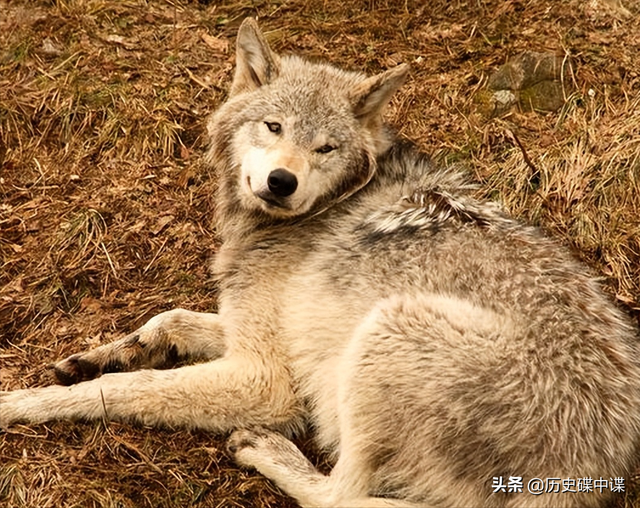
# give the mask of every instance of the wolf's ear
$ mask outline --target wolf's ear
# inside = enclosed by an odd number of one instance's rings
[[[365,123],[371,119],[378,117],[390,100],[393,95],[403,84],[409,72],[409,65],[405,64],[401,64],[380,74],[371,77],[358,84],[351,92],[349,98],[353,106],[355,116]]]
[[[269,47],[255,20],[247,17],[242,23],[238,32],[236,46],[236,69],[230,92],[231,96],[244,92],[249,92],[272,81],[278,75],[279,67],[279,58]]]

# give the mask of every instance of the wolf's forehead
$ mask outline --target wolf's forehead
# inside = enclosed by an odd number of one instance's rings
[[[272,85],[277,94],[281,106],[291,110],[301,111],[307,113],[314,111],[333,116],[340,116],[345,115],[350,111],[348,94],[358,80],[359,75],[337,69],[328,65],[308,62],[297,59],[288,58],[283,60],[283,68],[281,74]]]
[[[327,89],[327,87],[315,82],[304,79],[286,80],[283,79],[281,83],[274,83],[274,87],[277,95],[276,104],[283,108],[290,109],[309,111],[320,108],[329,111],[337,111],[341,109],[346,102],[346,96],[335,90]]]
[[[337,127],[339,125],[345,127],[353,117],[350,105],[345,94],[329,90],[315,83],[305,83],[301,79],[291,83],[283,83],[278,86],[277,95],[271,104],[277,114],[287,117],[296,119],[296,126],[300,127],[306,124],[318,125],[330,123]]]

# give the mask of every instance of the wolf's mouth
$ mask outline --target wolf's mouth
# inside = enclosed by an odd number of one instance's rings
[[[250,176],[247,176],[245,181],[247,190],[248,190],[265,205],[266,209],[274,209],[290,211],[291,207],[287,202],[286,204],[286,199],[279,198],[266,188],[266,187],[256,191],[253,191],[251,187],[251,180]]]
[[[254,195],[260,199],[268,205],[279,209],[283,209],[287,210],[291,207],[287,205],[278,200],[277,198],[273,197],[269,191],[263,191],[261,192],[255,192]]]

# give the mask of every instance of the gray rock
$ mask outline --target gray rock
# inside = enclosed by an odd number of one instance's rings
[[[492,116],[503,114],[516,105],[523,111],[555,111],[562,107],[565,101],[565,91],[563,87],[563,77],[568,69],[568,62],[553,54],[528,51],[514,57],[492,74],[487,82],[487,88],[491,93]]]

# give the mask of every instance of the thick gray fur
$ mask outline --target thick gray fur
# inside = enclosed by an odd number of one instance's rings
[[[408,143],[394,138],[382,122],[382,111],[408,73],[405,65],[372,77],[272,52],[253,19],[243,22],[237,38],[237,69],[229,98],[210,119],[210,161],[218,173],[219,193],[215,214],[222,245],[213,266],[220,283],[219,314],[199,314],[180,309],[159,315],[129,337],[57,363],[58,379],[73,384],[0,393],[0,425],[74,418],[114,418],[159,425],[197,427],[219,432],[235,430],[228,447],[240,463],[257,468],[305,506],[411,506],[576,507],[599,506],[608,500],[610,492],[527,494],[526,485],[530,478],[626,477],[634,465],[640,429],[640,366],[637,327],[605,294],[592,274],[557,242],[505,215],[496,204],[473,199],[473,188],[457,171],[435,167]],[[314,430],[319,446],[333,454],[337,463],[329,476],[322,476],[287,438],[304,427]],[[523,493],[492,492],[493,477],[523,476]],[[290,195],[274,189],[273,175],[278,168],[295,177],[296,189]],[[205,362],[169,370],[156,370],[188,356]]]

